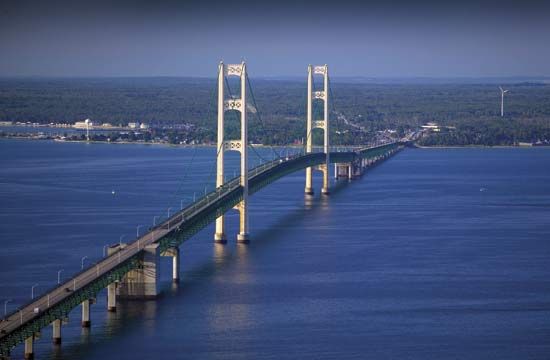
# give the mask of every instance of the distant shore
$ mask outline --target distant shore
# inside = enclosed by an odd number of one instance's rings
[[[141,145],[158,146],[181,147],[216,147],[216,144],[174,144],[163,142],[156,142],[134,141],[115,141],[111,142],[107,141],[87,140],[63,140],[52,138],[44,138],[32,136],[2,136],[0,140],[5,139],[26,141],[46,141],[60,143],[78,143],[101,144],[126,145]],[[299,145],[274,145],[254,144],[250,144],[257,148],[266,147],[293,147],[300,148],[304,146]]]
[[[415,144],[414,148],[427,149],[442,149],[465,148],[542,148],[550,146],[548,145],[534,145],[530,146],[522,145],[443,145],[425,146],[417,145]]]
[[[63,140],[49,137],[29,136],[1,136],[0,140],[4,139],[21,140],[48,141],[63,143],[79,143],[102,144],[125,145],[142,145],[157,146],[180,147],[216,147],[216,144],[174,144],[163,142],[128,141],[115,141],[111,142],[107,141],[89,140]],[[548,148],[550,145],[534,145],[530,146],[526,145],[443,145],[425,146],[414,144],[412,147],[422,149],[448,149],[471,148]],[[275,147],[283,147],[300,148],[304,146],[300,145],[291,144],[287,145],[275,145],[251,144],[256,148],[277,146]],[[348,146],[351,147],[361,145],[338,145],[344,147]]]

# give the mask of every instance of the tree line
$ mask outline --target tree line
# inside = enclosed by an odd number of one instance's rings
[[[504,119],[500,117],[500,95],[498,86],[490,84],[377,84],[336,81],[330,85],[333,95],[330,107],[335,111],[331,115],[331,130],[335,142],[353,144],[363,143],[381,130],[392,129],[401,134],[429,122],[456,127],[455,130],[436,133],[422,139],[423,145],[504,145],[550,139],[550,85],[525,83],[507,86],[510,91],[506,98]],[[71,123],[88,118],[97,123],[109,123],[122,126],[130,122],[144,122],[154,127],[174,124],[192,124],[197,130],[185,136],[194,136],[199,141],[214,141],[216,137],[216,83],[214,79],[179,78],[22,79],[0,79],[0,121],[16,121],[44,123]],[[284,144],[301,141],[305,136],[306,85],[305,81],[251,79],[258,112],[250,101],[249,124],[251,141],[266,144]],[[228,135],[237,134],[239,124],[237,118],[227,114]],[[322,118],[322,103],[315,102],[316,119]],[[349,123],[339,118],[336,114],[343,115]]]

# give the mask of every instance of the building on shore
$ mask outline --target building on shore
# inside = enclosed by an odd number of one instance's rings
[[[87,119],[83,121],[77,121],[73,126],[74,128],[79,129],[92,129],[93,127],[93,122],[88,119]]]
[[[440,132],[443,130],[453,130],[457,128],[454,126],[441,126],[434,122],[429,122],[424,125],[421,126],[424,131],[436,132]]]

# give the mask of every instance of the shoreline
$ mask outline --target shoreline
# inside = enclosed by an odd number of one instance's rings
[[[427,146],[415,145],[412,147],[420,149],[452,149],[475,148],[483,148],[487,149],[496,148],[523,148],[527,149],[532,148],[543,148],[550,147],[550,145],[535,145],[531,146],[509,145],[492,145],[494,146],[488,145],[449,145]]]
[[[216,147],[216,144],[177,144],[148,142],[126,141],[119,141],[113,142],[92,140],[88,141],[84,140],[62,140],[51,138],[23,137],[14,136],[6,136],[0,137],[0,141],[5,139],[9,140],[34,141],[48,141],[58,143],[77,143],[100,144],[123,145],[137,145],[158,146],[191,148],[196,147]],[[537,148],[550,148],[550,145],[535,145],[531,146],[509,145],[496,145],[492,146],[488,145],[449,145],[423,146],[414,144],[410,147],[420,149],[449,149],[480,148],[488,149],[509,148],[520,148],[524,149]],[[303,146],[294,144],[284,145],[274,145],[252,144],[255,148],[270,147],[277,147],[300,148]],[[361,145],[339,145],[337,146],[348,147],[359,146]]]
[[[60,143],[79,143],[98,144],[121,145],[140,145],[155,146],[178,147],[187,147],[191,148],[196,147],[212,147],[214,148],[218,145],[214,144],[175,144],[165,143],[145,142],[119,141],[113,142],[103,141],[89,140],[91,141],[83,140],[63,140],[48,138],[24,137],[12,136],[14,137],[7,136],[3,136],[5,137],[0,137],[0,141],[5,140],[35,141],[42,141]],[[251,144],[254,148],[273,147],[281,147],[298,148],[302,148],[302,146],[296,145],[273,145],[255,144]]]

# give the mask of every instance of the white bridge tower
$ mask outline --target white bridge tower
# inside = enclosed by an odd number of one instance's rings
[[[323,129],[324,133],[324,151],[326,155],[326,163],[317,168],[323,172],[323,181],[322,194],[329,195],[329,165],[330,161],[329,138],[329,122],[328,99],[329,94],[328,83],[328,67],[326,64],[322,66],[308,66],[308,84],[307,107],[307,120],[306,153],[311,153],[313,145],[312,133],[315,128]],[[313,120],[313,102],[316,98],[324,101],[324,119],[320,120]],[[306,168],[306,175],[305,194],[309,195],[313,195],[312,178],[313,167]],[[318,74],[323,76],[323,91],[314,91],[313,86],[313,76]]]
[[[236,241],[245,243],[249,242],[248,225],[248,157],[247,149],[248,147],[247,130],[246,101],[246,92],[247,78],[246,65],[243,61],[241,64],[230,64],[226,65],[221,61],[218,71],[218,119],[217,142],[217,169],[216,186],[219,187],[224,184],[224,151],[238,151],[241,155],[240,178],[240,182],[243,189],[243,196],[242,200],[236,207],[240,214],[240,230]],[[224,135],[224,129],[225,111],[235,110],[240,112],[241,116],[241,138],[238,140],[225,140]],[[225,98],[225,76],[236,76],[240,77],[240,89],[241,93],[240,98]],[[215,242],[222,243],[227,243],[225,231],[225,223],[224,214],[216,219]]]

